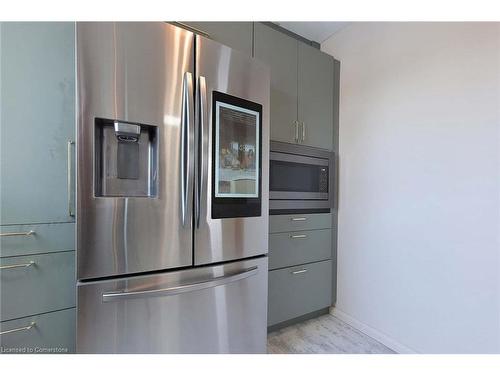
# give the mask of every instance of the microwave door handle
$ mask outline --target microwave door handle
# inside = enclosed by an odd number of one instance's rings
[[[107,292],[102,294],[102,302],[114,302],[138,298],[163,297],[198,291],[223,285],[242,280],[258,274],[258,266],[254,266],[245,270],[215,278],[198,282],[171,287],[156,289],[151,289],[132,291],[119,291]]]

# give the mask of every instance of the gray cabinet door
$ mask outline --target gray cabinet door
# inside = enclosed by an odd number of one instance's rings
[[[298,48],[298,119],[300,122],[300,131],[301,143],[311,146],[333,150],[333,114],[334,92],[334,68],[333,57],[326,54],[317,49],[300,42]]]
[[[1,224],[17,224],[73,221],[68,209],[68,195],[73,187],[68,188],[68,153],[74,153],[74,149],[68,149],[68,140],[74,140],[75,124],[75,98],[74,23],[13,23],[8,22],[0,24],[1,48],[0,92],[1,102],[1,137],[0,167],[2,174],[1,214],[0,219]]]
[[[0,317],[2,321],[58,310],[75,306],[76,291],[75,284],[75,256],[74,251],[47,254],[0,258],[0,306]]]
[[[45,353],[49,354],[66,353],[75,353],[76,315],[75,308],[71,308],[43,314],[2,322],[0,324],[0,332],[4,333],[0,337],[0,346],[5,354],[9,353],[14,354],[21,353],[34,354]]]
[[[330,306],[332,295],[332,264],[330,260],[320,262],[312,263],[299,266],[269,271],[268,317],[268,327]]]
[[[254,56],[268,65],[271,70],[271,98],[270,103],[271,107],[270,136],[271,140],[274,140],[293,143],[295,140],[295,123],[297,119],[297,49],[298,41],[272,28],[260,23],[255,23],[254,28]]]
[[[218,42],[245,53],[248,56],[252,56],[253,30],[253,22],[185,22],[185,24],[202,31],[208,34],[210,38]]]

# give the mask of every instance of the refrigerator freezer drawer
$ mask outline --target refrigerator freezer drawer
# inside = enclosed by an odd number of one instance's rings
[[[267,294],[268,257],[262,257],[232,263],[150,275],[78,284],[77,351],[81,353],[266,353]]]

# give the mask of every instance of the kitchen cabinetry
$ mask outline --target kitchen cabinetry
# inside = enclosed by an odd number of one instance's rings
[[[332,251],[332,242],[336,230],[332,226],[332,214],[326,213],[324,214],[290,215],[270,215],[269,270],[268,326],[272,329],[278,325],[287,324],[288,321],[331,307],[334,284],[333,271],[334,257]]]
[[[7,23],[0,23],[1,53],[0,71],[1,123],[1,169],[0,264],[0,287],[1,309],[0,318],[1,344],[3,351],[34,353],[37,347],[42,351],[51,349],[62,353],[74,351],[75,331],[75,283],[74,164],[75,111],[75,45],[74,23]]]
[[[287,142],[296,142],[298,138],[297,103],[297,59],[298,41],[288,36],[283,33],[261,23],[255,23],[254,30],[254,57],[261,60],[269,66],[271,70],[271,90],[270,101],[271,109],[270,114],[271,118],[270,123],[270,136],[271,140]]]
[[[252,56],[253,38],[253,22],[184,22],[184,24],[199,30],[207,34],[212,39],[244,53],[248,56]]]
[[[333,147],[333,112],[334,90],[334,58],[326,54],[315,48],[299,42],[298,47],[298,120],[300,124],[299,129],[299,142],[307,145],[331,150]]]
[[[268,64],[271,70],[271,140],[275,140],[293,143],[298,143],[330,150],[333,150],[333,139],[334,71],[334,61],[333,57],[319,50],[268,26],[261,23],[255,23],[254,32],[254,56]]]
[[[12,23],[6,22],[1,24],[1,125],[1,155],[0,159],[2,175],[1,213],[0,225],[73,221],[69,205],[74,204],[71,185],[74,180],[68,181],[68,172],[73,173],[68,166],[68,159],[73,165],[74,155],[74,146],[67,143],[74,140],[75,96],[74,23]]]

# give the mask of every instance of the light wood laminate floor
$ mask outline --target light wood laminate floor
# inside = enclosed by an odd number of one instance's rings
[[[395,354],[392,350],[335,317],[329,314],[293,325],[271,333],[268,336],[268,353],[273,354]]]

